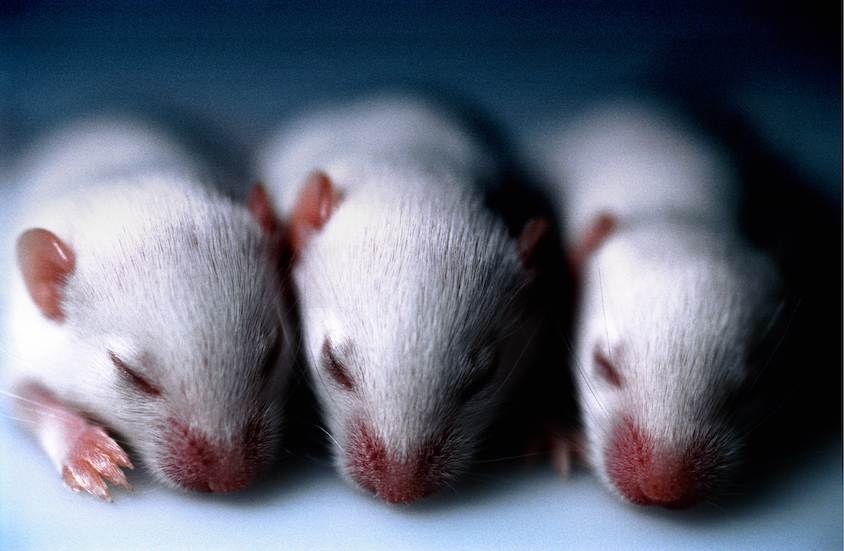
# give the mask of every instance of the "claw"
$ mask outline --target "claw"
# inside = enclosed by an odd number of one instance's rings
[[[112,501],[106,485],[98,473],[89,468],[83,467],[72,470],[69,466],[64,466],[63,471],[63,480],[70,489],[77,493],[84,490],[101,499]]]
[[[110,481],[117,486],[122,487],[132,492],[132,488],[122,470],[114,463],[108,463],[97,469],[103,477]]]
[[[62,477],[64,482],[69,488],[77,493],[84,490],[101,499],[112,501],[104,478],[119,486],[131,491],[132,489],[120,467],[133,468],[129,458],[119,445],[100,427],[88,427],[77,439],[62,469]]]
[[[84,489],[77,481],[75,477],[72,472],[68,466],[64,466],[62,470],[62,477],[63,481],[67,487],[76,493],[78,493]]]
[[[100,428],[95,428],[99,432],[102,439],[98,444],[99,449],[105,453],[110,458],[112,463],[123,467],[134,468],[128,456],[118,444],[106,434],[104,430]]]

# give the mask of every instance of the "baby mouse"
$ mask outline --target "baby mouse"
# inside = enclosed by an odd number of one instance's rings
[[[139,458],[161,483],[174,488],[225,493],[242,489],[260,474],[275,453],[281,428],[280,398],[287,384],[293,353],[273,244],[249,211],[201,184],[207,176],[199,164],[168,137],[147,125],[116,116],[85,119],[48,139],[21,161],[17,182],[23,196],[16,235],[14,267],[8,303],[5,383],[19,416],[39,441],[69,488],[110,500],[106,479],[119,486],[131,489],[121,469]]]
[[[744,438],[760,415],[754,389],[783,331],[778,325],[784,304],[783,283],[772,260],[745,240],[738,227],[740,185],[727,154],[665,105],[641,98],[605,103],[562,129],[550,142],[548,170],[556,190],[578,291],[575,319],[573,359],[581,412],[585,459],[608,488],[631,503],[684,509],[707,499],[728,480],[741,455]]]
[[[347,481],[392,503],[412,503],[451,483],[467,467],[483,433],[532,360],[531,340],[542,316],[530,297],[535,275],[529,261],[547,226],[543,219],[529,219],[517,236],[511,236],[503,220],[485,205],[485,192],[500,176],[499,159],[461,120],[434,102],[416,96],[382,95],[323,110],[292,123],[265,146],[259,165],[266,191],[285,220],[294,256],[292,272],[302,317],[304,352],[330,437],[335,446],[336,467]]]

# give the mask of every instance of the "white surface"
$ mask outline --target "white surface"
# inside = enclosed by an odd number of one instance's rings
[[[349,488],[326,466],[300,460],[287,460],[252,488],[234,495],[182,494],[162,489],[139,473],[129,474],[134,492],[115,490],[111,504],[65,490],[44,454],[5,419],[0,424],[0,439],[14,446],[4,446],[0,458],[0,528],[3,549],[133,550],[178,549],[585,549],[840,549],[842,544],[841,455],[835,442],[816,453],[794,458],[786,473],[756,487],[741,488],[742,498],[726,504],[707,504],[689,511],[673,512],[618,503],[587,473],[578,469],[567,482],[559,479],[547,464],[527,471],[514,462],[488,469],[425,501],[409,506],[393,506]]]
[[[818,178],[833,200],[841,201],[840,59],[815,47],[812,35],[780,18],[717,7],[699,11],[620,8],[612,15],[576,5],[576,9],[462,9],[437,6],[429,12],[391,3],[364,9],[342,3],[337,10],[313,8],[272,15],[251,7],[229,14],[202,7],[183,17],[138,12],[134,3],[120,2],[107,12],[87,13],[69,9],[50,20],[29,12],[13,17],[14,8],[3,8],[2,35],[9,48],[0,48],[0,154],[6,154],[53,121],[100,97],[140,93],[214,119],[248,150],[283,117],[303,103],[388,82],[426,80],[452,86],[479,100],[518,135],[526,135],[549,119],[569,112],[593,89],[606,89],[669,62],[699,74],[761,128],[773,146]],[[487,467],[425,501],[406,507],[390,506],[345,485],[323,459],[290,459],[243,493],[227,496],[177,494],[157,486],[139,469],[129,474],[135,492],[114,491],[111,505],[65,490],[46,457],[4,409],[0,424],[0,549],[655,549],[842,549],[842,461],[840,439],[813,450],[789,450],[787,462],[728,496],[686,512],[639,508],[616,501],[586,472],[578,469],[568,481],[560,480],[545,462],[527,472],[516,462]],[[9,213],[9,202],[1,201],[0,225]],[[2,254],[0,268],[8,269],[8,253]],[[15,185],[0,186],[5,195]]]

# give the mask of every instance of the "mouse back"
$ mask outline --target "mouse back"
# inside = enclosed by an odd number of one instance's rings
[[[724,229],[739,229],[738,215],[741,195],[738,173],[728,152],[713,139],[697,130],[680,111],[649,98],[623,97],[601,103],[558,127],[552,138],[538,148],[547,152],[543,164],[556,193],[569,246],[575,245],[600,211],[620,218],[631,219],[656,213],[672,214],[711,222]]]

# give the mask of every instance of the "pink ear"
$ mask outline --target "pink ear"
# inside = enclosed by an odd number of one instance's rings
[[[247,200],[247,206],[251,213],[255,219],[267,234],[275,234],[279,229],[280,224],[274,213],[272,205],[266,190],[262,184],[258,183],[253,188]]]
[[[571,265],[576,278],[582,273],[583,264],[586,262],[587,258],[600,248],[607,239],[616,229],[618,225],[617,219],[612,215],[608,213],[601,213],[593,222],[591,225],[573,248],[570,257]]]
[[[310,177],[300,194],[290,221],[291,245],[294,255],[298,256],[306,244],[310,234],[323,228],[328,221],[339,204],[341,197],[329,176],[319,170]]]
[[[531,261],[536,250],[541,240],[547,235],[550,225],[547,220],[540,218],[533,218],[526,222],[517,239],[517,246],[523,265],[527,266]]]
[[[17,255],[18,265],[31,298],[47,318],[57,321],[62,321],[65,315],[62,303],[62,287],[75,268],[75,255],[72,249],[51,232],[43,229],[30,229],[21,234],[17,242]]]

